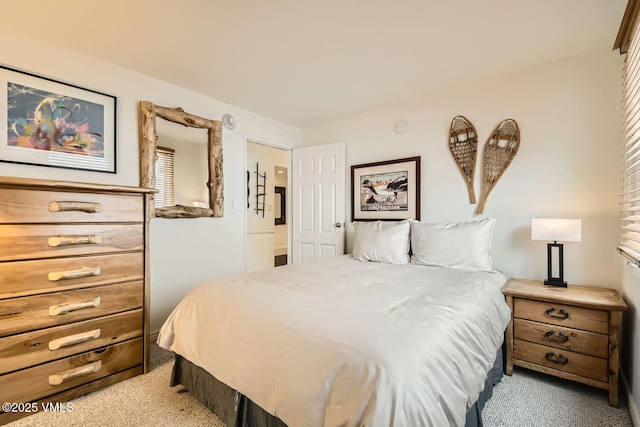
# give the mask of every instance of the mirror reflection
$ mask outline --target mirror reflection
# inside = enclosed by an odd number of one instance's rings
[[[206,130],[202,129],[188,128],[167,121],[157,121],[157,147],[167,148],[173,151],[173,182],[164,184],[163,179],[171,179],[170,173],[159,170],[158,166],[163,163],[161,159],[162,153],[158,149],[158,160],[156,160],[156,188],[161,188],[162,185],[173,185],[173,201],[156,197],[155,207],[161,207],[179,205],[209,208],[208,191],[206,184],[208,180],[207,147],[207,139]]]
[[[169,108],[157,105],[147,101],[139,101],[140,154],[140,186],[144,188],[155,188],[165,191],[165,187],[176,193],[171,207],[170,197],[150,206],[150,217],[177,218],[222,217],[224,210],[224,192],[222,140],[222,122],[218,120],[211,120],[190,114],[179,108]],[[167,153],[167,163],[172,163],[171,171],[167,172],[158,167],[161,159]],[[158,150],[158,142],[165,146],[166,150]],[[175,180],[168,179],[175,175]],[[175,128],[175,124],[182,125]]]

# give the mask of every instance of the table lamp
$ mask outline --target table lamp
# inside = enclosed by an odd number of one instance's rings
[[[564,279],[563,256],[563,244],[557,241],[573,242],[577,242],[581,241],[581,219],[532,219],[531,230],[531,240],[545,240],[554,242],[547,244],[547,278],[544,282],[545,285],[561,287],[567,287],[567,283]],[[553,261],[556,257],[556,262]]]

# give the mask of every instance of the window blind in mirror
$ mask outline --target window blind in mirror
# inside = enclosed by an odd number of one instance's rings
[[[156,208],[175,205],[174,198],[174,150],[169,148],[157,147],[157,159],[155,165],[155,188],[159,191],[155,195],[155,206]]]

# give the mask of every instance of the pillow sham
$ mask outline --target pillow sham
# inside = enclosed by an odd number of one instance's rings
[[[410,244],[410,221],[408,220],[390,222],[386,221],[362,222],[354,222],[354,241],[352,255],[356,260],[396,264],[408,264],[410,260],[409,252]]]
[[[495,223],[495,218],[487,218],[482,220],[441,224],[436,224],[413,222],[411,226],[411,245],[412,253],[411,264],[440,266],[477,271],[493,271],[493,266],[491,254],[491,245],[492,235]]]

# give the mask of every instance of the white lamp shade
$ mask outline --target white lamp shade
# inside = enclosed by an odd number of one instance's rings
[[[531,239],[534,240],[556,241],[575,242],[581,242],[581,219],[532,219],[531,230]]]

